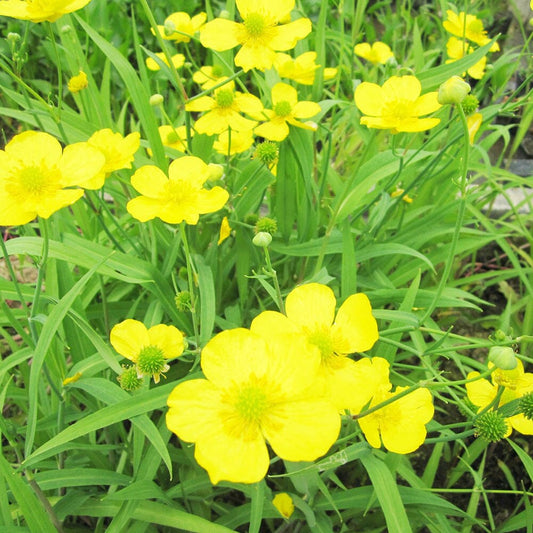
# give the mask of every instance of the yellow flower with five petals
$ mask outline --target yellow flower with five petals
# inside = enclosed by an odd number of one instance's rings
[[[68,145],[63,149],[58,141],[52,136],[46,133],[33,131],[27,131],[15,136],[0,152],[0,224],[5,226],[26,224],[38,216],[48,218],[56,211],[77,201],[84,193],[83,188],[97,188],[103,184],[104,176],[102,169],[105,163],[105,157],[100,151],[84,142]]]
[[[229,193],[218,185],[208,190],[203,186],[215,173],[219,174],[219,168],[215,169],[203,162],[200,158],[192,156],[185,156],[174,161],[169,165],[168,176],[160,169],[153,165],[146,165],[138,169],[131,178],[132,185],[142,195],[129,201],[127,205],[128,212],[135,218],[143,222],[150,220],[156,217],[170,224],[177,224],[183,222],[194,225],[198,223],[199,215],[217,211],[222,208],[229,198]]]
[[[378,64],[384,64],[395,55],[387,44],[376,40],[371,46],[369,43],[360,43],[354,46],[354,53],[375,65]]]
[[[134,155],[140,147],[140,136],[139,132],[133,132],[124,137],[119,132],[113,132],[109,127],[95,132],[87,141],[89,145],[99,150],[105,156],[105,163],[102,170],[107,176],[114,171],[122,169],[128,169],[132,168],[132,163],[134,159]]]
[[[482,21],[473,15],[467,14],[464,12],[456,13],[451,10],[447,10],[447,18],[443,23],[443,27],[451,34],[461,39],[465,38],[481,46],[485,45],[491,40],[484,29]],[[499,46],[496,41],[489,50],[491,52],[499,51]]]
[[[272,104],[272,110],[264,110],[264,114],[268,117],[268,121],[256,127],[254,132],[257,136],[261,136],[269,140],[279,142],[286,138],[289,133],[289,124],[303,129],[316,130],[317,126],[313,123],[304,123],[299,120],[313,117],[321,111],[320,107],[317,103],[309,101],[298,101],[298,96],[295,88],[287,84],[281,82],[274,85],[271,92]]]
[[[354,96],[356,105],[363,114],[359,123],[370,128],[385,129],[390,129],[392,133],[405,132],[418,132],[433,128],[441,121],[437,118],[419,118],[436,111],[441,107],[437,100],[437,92],[431,92],[421,96],[421,84],[415,76],[392,76],[381,86],[373,83],[363,82],[357,86]]]
[[[167,40],[172,40],[176,42],[181,42],[188,43],[194,35],[197,32],[201,29],[205,22],[207,17],[206,13],[202,12],[196,15],[191,18],[189,14],[184,12],[174,12],[165,19],[164,25],[158,25],[157,27],[161,36]],[[152,28],[152,33],[155,33]]]
[[[339,410],[350,409],[356,413],[370,400],[375,388],[373,380],[369,379],[368,364],[365,359],[356,362],[346,356],[355,352],[363,352],[370,349],[378,339],[378,330],[368,297],[361,293],[350,295],[335,314],[336,301],[333,291],[324,284],[310,283],[299,286],[288,294],[285,304],[286,315],[272,311],[264,311],[252,321],[251,330],[267,339],[274,333],[289,333],[301,335],[315,348],[320,356],[320,367],[318,373],[319,387],[332,401]]]
[[[237,0],[236,4],[243,22],[239,23],[221,18],[217,18],[207,23],[200,32],[200,40],[203,46],[218,51],[224,51],[242,45],[235,57],[235,65],[242,67],[246,71],[255,68],[263,71],[272,67],[277,51],[285,51],[294,48],[297,42],[307,36],[311,30],[311,21],[305,17],[285,24],[285,20],[289,18],[295,4],[295,0]]]
[[[195,443],[195,458],[208,473],[213,484],[222,480],[245,483],[257,483],[266,475],[270,461],[266,442],[280,458],[290,461],[312,461],[325,454],[337,438],[340,428],[340,417],[333,404],[318,395],[314,384],[320,361],[319,353],[313,350],[297,335],[270,335],[268,340],[242,327],[218,333],[201,352],[201,366],[206,379],[194,379],[177,384],[167,400],[169,408],[166,419],[167,427],[184,441]]]
[[[301,84],[308,85],[313,85],[317,71],[321,66],[316,63],[317,52],[310,51],[293,58],[289,54],[281,53],[276,54],[274,65],[280,76],[280,77],[289,79]],[[334,78],[337,73],[337,68],[324,68],[323,73],[323,78],[325,81]]]

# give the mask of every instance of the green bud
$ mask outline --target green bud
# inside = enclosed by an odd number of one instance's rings
[[[265,217],[258,219],[255,225],[255,233],[266,232],[272,234],[276,233],[277,229],[277,224],[276,220],[268,217]]]
[[[501,342],[506,340],[508,339],[507,335],[501,330],[499,329],[494,332],[494,340],[497,342]]]
[[[452,77],[440,85],[437,98],[438,102],[442,105],[451,104],[460,104],[464,99],[471,89],[470,85],[458,76],[452,76]]]
[[[176,26],[172,20],[171,20],[166,19],[164,23],[164,35],[168,37],[174,34],[176,30]]]
[[[219,14],[219,18],[226,19],[230,19],[230,15],[229,11],[225,10],[221,10]]]
[[[514,351],[511,347],[495,346],[490,348],[488,360],[494,364],[498,368],[505,370],[512,370],[516,368],[518,363]]]
[[[150,345],[142,348],[137,357],[137,367],[139,375],[147,375],[154,376],[155,383],[159,382],[159,375],[169,369],[169,367],[166,363],[166,359],[162,349],[158,346]]]
[[[519,399],[519,407],[520,411],[524,414],[525,418],[529,420],[533,420],[533,392],[531,392]]]
[[[507,421],[498,411],[488,411],[479,416],[474,423],[476,437],[478,436],[489,442],[496,442],[504,438],[508,432],[509,428]]]
[[[118,376],[117,379],[119,381],[121,388],[127,391],[133,391],[139,389],[143,383],[143,379],[138,377],[137,370],[135,366],[131,366],[129,367],[123,366],[124,370],[121,375]]]
[[[463,100],[460,104],[466,116],[473,114],[477,109],[479,105],[479,100],[475,95],[469,94]]]
[[[7,40],[11,43],[14,44],[21,40],[21,36],[19,33],[13,32],[9,32],[7,36]]]
[[[67,24],[61,27],[60,32],[64,34],[71,32],[73,29],[71,25]]]
[[[257,159],[267,166],[269,167],[276,163],[278,159],[279,153],[279,148],[278,144],[270,141],[265,141],[265,142],[258,144],[255,149],[253,156],[254,159]]]
[[[264,232],[258,232],[254,237],[252,241],[255,246],[262,247],[268,247],[272,241],[272,237],[270,233]]]
[[[191,296],[189,292],[187,291],[182,291],[175,296],[175,303],[178,310],[179,311],[183,311],[190,310],[191,306]]]
[[[164,97],[160,94],[156,93],[152,95],[151,95],[149,100],[149,104],[153,107],[155,107],[161,105],[164,101]]]
[[[222,165],[218,164],[210,163],[208,166],[209,175],[209,179],[213,181],[215,181],[221,179],[224,174],[224,168]]]

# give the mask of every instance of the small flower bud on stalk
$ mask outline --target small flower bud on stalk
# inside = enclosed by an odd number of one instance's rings
[[[143,379],[140,379],[137,374],[137,370],[134,365],[129,367],[123,367],[124,369],[123,373],[117,378],[120,384],[121,388],[127,391],[133,391],[139,389],[143,383]]]
[[[465,98],[471,89],[470,85],[458,76],[453,76],[441,85],[440,85],[437,98],[438,102],[442,105],[451,104],[460,104]]]
[[[252,241],[255,246],[261,247],[265,248],[269,246],[272,241],[272,237],[270,233],[264,232],[258,232],[254,237]]]
[[[154,94],[150,97],[149,102],[152,107],[154,107],[158,106],[162,104],[164,100],[164,98],[161,94],[157,93],[155,94]]]
[[[183,311],[190,310],[191,306],[191,296],[189,292],[187,291],[183,291],[178,293],[175,297],[175,304],[178,311]]]
[[[495,346],[491,348],[490,347],[488,360],[494,364],[498,368],[505,370],[512,370],[516,368],[518,363],[514,351],[511,347]]]

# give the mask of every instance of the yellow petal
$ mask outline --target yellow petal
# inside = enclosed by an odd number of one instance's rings
[[[257,136],[263,137],[271,141],[280,142],[288,136],[289,132],[289,128],[285,121],[268,121],[256,127],[254,131]]]
[[[295,118],[301,119],[310,118],[318,114],[321,110],[319,104],[309,101],[301,101],[297,102],[293,108],[293,114]]]
[[[131,184],[140,194],[153,199],[158,198],[168,181],[167,177],[162,170],[154,165],[145,165],[136,171],[131,178]]]
[[[293,514],[294,510],[294,504],[292,499],[290,495],[286,493],[277,493],[272,502],[272,503],[284,518],[287,519]]]
[[[497,388],[484,378],[467,384],[466,385],[467,394],[470,401],[475,405],[482,408],[491,403],[495,397]],[[469,380],[479,376],[479,372],[471,372],[466,376]]]
[[[253,43],[244,43],[236,55],[234,61],[236,65],[242,67],[245,72],[246,72],[254,68],[263,71],[272,67],[275,59],[275,51],[271,48],[265,45],[257,45]]]
[[[265,375],[268,364],[269,351],[265,341],[258,335],[242,328],[237,328],[219,333],[209,341],[202,351],[201,356],[201,366],[206,377],[217,386],[223,387],[232,382],[238,383],[248,380],[252,374],[259,378]]]
[[[367,82],[363,82],[356,87],[354,96],[355,104],[364,115],[380,116],[383,110],[384,102],[384,96],[382,88],[376,84]]]
[[[73,186],[78,185],[82,187],[93,189],[98,189],[103,185],[105,177],[103,170],[105,162],[105,156],[97,149],[92,147],[86,142],[81,142],[66,146],[58,165],[62,176],[62,184],[65,186]],[[97,178],[96,182],[93,178]]]
[[[307,18],[301,18],[289,23],[277,26],[272,38],[269,43],[269,45],[273,50],[280,51],[284,51],[289,50],[295,47],[297,42],[307,36],[311,32],[312,28],[311,21]]]
[[[188,111],[207,111],[212,109],[216,106],[216,102],[212,97],[206,96],[202,96],[190,102],[186,103],[185,108]]]
[[[241,25],[233,21],[217,18],[204,25],[200,32],[200,41],[203,46],[218,51],[223,51],[231,49],[239,44],[237,37],[239,29]]]
[[[333,323],[335,312],[336,300],[333,291],[325,285],[314,283],[308,283],[300,286],[293,290],[287,297],[285,306],[288,318],[300,325],[306,327],[313,328],[317,325],[329,327]]]
[[[24,162],[26,166],[40,166],[43,164],[48,167],[52,167],[57,164],[62,154],[62,149],[60,143],[52,136],[43,132],[27,131],[15,136],[5,147],[5,152],[10,156]]]
[[[164,357],[168,359],[177,357],[181,355],[184,349],[184,338],[182,332],[173,326],[161,324],[152,327],[148,329],[148,334],[150,341],[150,345],[159,347],[163,351]]]
[[[295,88],[287,84],[280,82],[273,86],[271,93],[273,106],[281,102],[288,102],[292,108],[295,106],[298,100],[297,92]]]
[[[147,329],[142,322],[132,319],[128,319],[112,327],[110,334],[110,341],[114,349],[121,355],[135,362],[140,351],[143,347],[150,345],[150,341]]]
[[[384,82],[382,89],[386,100],[389,101],[403,100],[415,102],[421,93],[421,85],[419,80],[414,76],[392,76]]]
[[[432,113],[436,111],[442,107],[437,100],[438,92],[434,91],[421,96],[417,99],[413,107],[412,112],[412,116],[421,116]]]
[[[153,199],[145,196],[141,196],[130,200],[127,204],[127,210],[133,217],[142,222],[145,222],[159,216],[161,208],[161,204],[159,200]]]
[[[533,420],[526,418],[523,413],[518,414],[507,419],[508,422],[512,427],[514,429],[525,435],[533,435]]]
[[[200,214],[205,214],[215,212],[222,208],[226,203],[229,197],[229,193],[223,188],[216,186],[209,190],[203,190],[199,191],[197,199],[198,205],[198,210]]]
[[[198,157],[192,156],[184,156],[173,161],[169,166],[168,172],[170,180],[181,180],[189,183],[194,187],[200,188],[207,180],[209,176],[208,167],[204,161]]]
[[[272,333],[281,334],[297,334],[302,332],[302,329],[296,324],[281,313],[273,311],[264,311],[254,318],[250,327],[251,331],[260,335],[267,339]]]
[[[440,123],[440,119],[436,118],[407,118],[405,119],[399,119],[394,126],[395,130],[394,133],[399,132],[418,132],[433,128]]]
[[[377,323],[372,314],[372,310],[370,302],[367,296],[361,292],[350,296],[340,307],[335,319],[335,322],[332,329],[334,338],[337,341],[334,349],[336,353],[346,353],[362,352],[370,349],[374,345],[378,338],[378,332]]]
[[[71,205],[83,196],[83,190],[79,189],[60,189],[50,194],[49,196],[43,197],[36,207],[36,211],[38,215],[44,218],[49,218],[53,213],[66,206]]]
[[[336,408],[328,401],[309,399],[278,404],[271,409],[263,425],[264,434],[276,454],[283,459],[291,461],[312,461],[325,454],[335,442],[338,436],[340,428],[340,417]]]
[[[260,99],[253,95],[247,93],[243,93],[237,92],[235,95],[234,101],[240,112],[244,113],[248,115],[257,120],[264,120],[263,111],[264,107]]]

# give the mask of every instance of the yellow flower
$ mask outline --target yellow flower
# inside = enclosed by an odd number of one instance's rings
[[[4,0],[0,2],[0,16],[6,16],[22,20],[29,20],[36,23],[46,21],[53,22],[65,14],[74,12],[82,8],[90,2],[90,0]]]
[[[339,410],[350,408],[354,412],[358,412],[370,399],[374,389],[372,381],[367,378],[368,368],[365,359],[355,362],[346,355],[356,352],[362,352],[370,349],[378,339],[377,323],[372,314],[370,302],[365,294],[360,293],[349,296],[335,314],[336,301],[333,291],[327,286],[315,283],[310,283],[295,288],[285,299],[286,316],[278,312],[270,311],[263,312],[252,321],[251,330],[267,339],[274,333],[290,333],[302,335],[315,347],[320,355],[320,365],[318,376],[320,386]]]
[[[244,131],[253,129],[258,122],[243,117],[240,113],[245,113],[253,117],[260,116],[263,110],[263,106],[260,100],[251,94],[235,91],[235,86],[233,81],[226,83],[214,91],[214,97],[206,96],[202,96],[185,105],[186,111],[206,111],[208,112],[197,120],[194,127],[198,133],[205,133],[209,135],[219,134],[230,128],[234,131]]]
[[[286,78],[305,85],[313,85],[315,77],[316,71],[321,66],[316,64],[317,53],[312,51],[304,53],[293,59],[290,55],[283,53],[276,54],[274,63],[274,67],[282,78]],[[329,80],[335,77],[337,73],[337,68],[325,68],[323,72],[323,80]]]
[[[454,37],[450,37],[446,46],[448,55],[450,59],[446,60],[446,64],[451,63],[473,52],[473,48],[465,42]],[[484,75],[487,59],[486,57],[481,57],[483,58],[467,70],[468,74],[475,79],[482,79]]]
[[[513,400],[518,399],[533,391],[533,374],[524,372],[523,363],[517,359],[517,367],[512,370],[508,370],[496,369],[491,375],[492,383],[486,379],[482,379],[466,384],[467,394],[470,401],[481,411],[495,399],[498,391],[498,386],[503,386],[504,390],[501,396],[499,403],[494,407],[499,407]],[[508,433],[504,436],[509,436],[513,428],[523,434],[528,435],[533,435],[533,420],[527,419],[522,412],[506,419],[509,427]],[[466,379],[472,379],[479,376],[479,372],[470,372]],[[494,366],[489,362],[489,367]]]
[[[167,146],[183,153],[187,152],[187,135],[186,126],[180,126],[176,128],[170,125],[163,125],[158,128],[158,131],[164,146]],[[194,136],[194,131],[190,130],[190,135]],[[151,156],[151,149],[149,153]]]
[[[280,458],[290,461],[312,461],[325,454],[337,438],[340,427],[340,417],[335,408],[326,400],[318,396],[313,385],[320,360],[318,353],[302,342],[300,336],[288,335],[278,337],[271,334],[267,340],[242,327],[218,333],[204,348],[201,355],[201,366],[206,379],[197,379],[181,382],[171,393],[168,399],[167,427],[184,441],[196,443],[195,458],[202,467],[206,469],[213,484],[223,480],[246,483],[256,483],[266,475],[270,461],[266,440]]]
[[[481,46],[485,45],[491,40],[484,29],[483,22],[473,15],[466,14],[465,12],[461,12],[458,14],[451,10],[447,10],[447,19],[443,23],[444,29],[453,35],[462,39],[465,38]],[[499,46],[496,41],[491,47],[489,51],[492,52],[499,51]]]
[[[221,223],[220,227],[218,243],[217,244],[219,245],[230,236],[231,232],[231,228],[229,224],[228,217],[224,216]]]
[[[371,45],[368,43],[361,43],[354,46],[354,53],[359,56],[374,64],[384,64],[391,58],[395,56],[388,45],[380,41],[376,41]]]
[[[285,519],[289,519],[292,515],[294,511],[294,504],[292,498],[289,494],[285,493],[277,493],[272,502],[272,503],[280,513]]]
[[[405,132],[418,132],[433,128],[441,121],[437,118],[418,118],[436,111],[441,107],[437,100],[437,92],[431,92],[420,96],[421,84],[415,76],[405,76],[401,77],[393,76],[386,81],[382,87],[374,83],[364,82],[357,86],[354,97],[356,105],[363,114],[360,123],[371,128],[384,129],[390,129],[392,133]]]
[[[78,143],[66,146],[64,150],[56,139],[47,133],[28,131],[14,137],[5,147],[4,151],[0,151],[0,224],[5,226],[26,224],[37,216],[48,218],[55,212],[63,207],[75,203],[83,194],[83,187],[89,186],[96,176],[103,183],[102,168],[106,160],[99,151],[85,143]]]
[[[194,34],[202,28],[207,18],[206,13],[202,12],[196,15],[191,18],[190,15],[184,12],[174,12],[165,19],[164,25],[158,25],[157,27],[161,36],[167,40],[172,40],[176,42],[189,42]],[[152,33],[155,33],[152,28]]]
[[[253,143],[254,138],[251,130],[241,132],[231,131],[231,136],[229,130],[226,130],[219,135],[217,140],[214,142],[213,147],[217,152],[224,155],[241,153],[249,149]]]
[[[178,53],[171,56],[173,66],[177,69],[182,67],[185,62],[185,55]],[[156,71],[160,70],[160,66],[152,57],[148,57],[145,61],[148,69],[152,71]],[[160,52],[155,54],[162,62],[168,66],[170,66],[164,53]]]
[[[382,443],[389,451],[400,454],[405,454],[413,452],[423,444],[427,433],[425,425],[433,418],[434,410],[431,394],[428,389],[420,388],[370,414],[358,419],[359,424],[369,444],[375,448],[380,448]],[[372,361],[379,373],[381,386],[378,387],[368,408],[372,408],[380,403],[392,398],[409,387],[397,387],[395,392],[390,391],[392,385],[388,383],[389,375],[389,366],[386,360],[376,357]]]
[[[229,196],[228,192],[217,185],[209,190],[202,188],[206,181],[212,177],[214,170],[199,158],[192,156],[185,156],[175,160],[170,164],[167,177],[163,171],[154,165],[146,165],[137,170],[131,178],[132,185],[142,195],[129,201],[127,205],[128,212],[135,218],[143,222],[158,217],[166,223],[177,224],[184,221],[188,224],[197,224],[200,214],[210,213],[222,209]]]
[[[165,361],[181,356],[184,349],[184,336],[176,327],[160,324],[147,329],[143,323],[132,319],[128,319],[112,327],[110,334],[110,341],[115,350],[121,355],[135,363],[139,379],[146,375],[153,376],[155,383],[159,382],[161,373],[166,372],[169,368]]]
[[[298,101],[298,97],[296,89],[289,85],[284,83],[277,83],[272,89],[271,93],[273,110],[265,110],[264,114],[268,117],[268,121],[258,126],[255,130],[255,134],[270,140],[279,142],[286,138],[289,133],[289,124],[303,129],[316,130],[317,124],[303,123],[297,119],[311,118],[321,111],[320,107],[317,103],[309,101]]]
[[[469,139],[470,145],[473,145],[474,143],[475,136],[479,129],[483,121],[483,117],[481,113],[475,113],[467,117],[467,122],[469,135]]]
[[[119,133],[113,133],[111,129],[107,128],[95,132],[88,140],[89,145],[99,150],[105,156],[105,164],[102,170],[107,176],[114,171],[122,169],[131,168],[134,156],[140,145],[140,133],[134,132],[124,137]]]
[[[195,72],[193,76],[193,81],[201,86],[202,89],[206,90],[221,82],[226,76],[223,68],[219,65],[212,66],[205,66],[201,67],[199,71]]]
[[[235,57],[235,64],[241,67],[246,71],[255,68],[263,71],[272,67],[275,59],[276,51],[285,51],[294,48],[297,42],[307,36],[311,30],[311,21],[306,18],[301,18],[289,23],[284,23],[290,16],[295,4],[295,0],[239,0],[237,6],[243,22],[239,23],[221,18],[217,18],[207,23],[200,32],[200,39],[203,46],[218,51],[224,51],[242,45]]]
[[[68,82],[68,90],[73,93],[76,93],[88,87],[88,79],[86,74],[84,71],[80,70],[78,75],[71,77]]]

